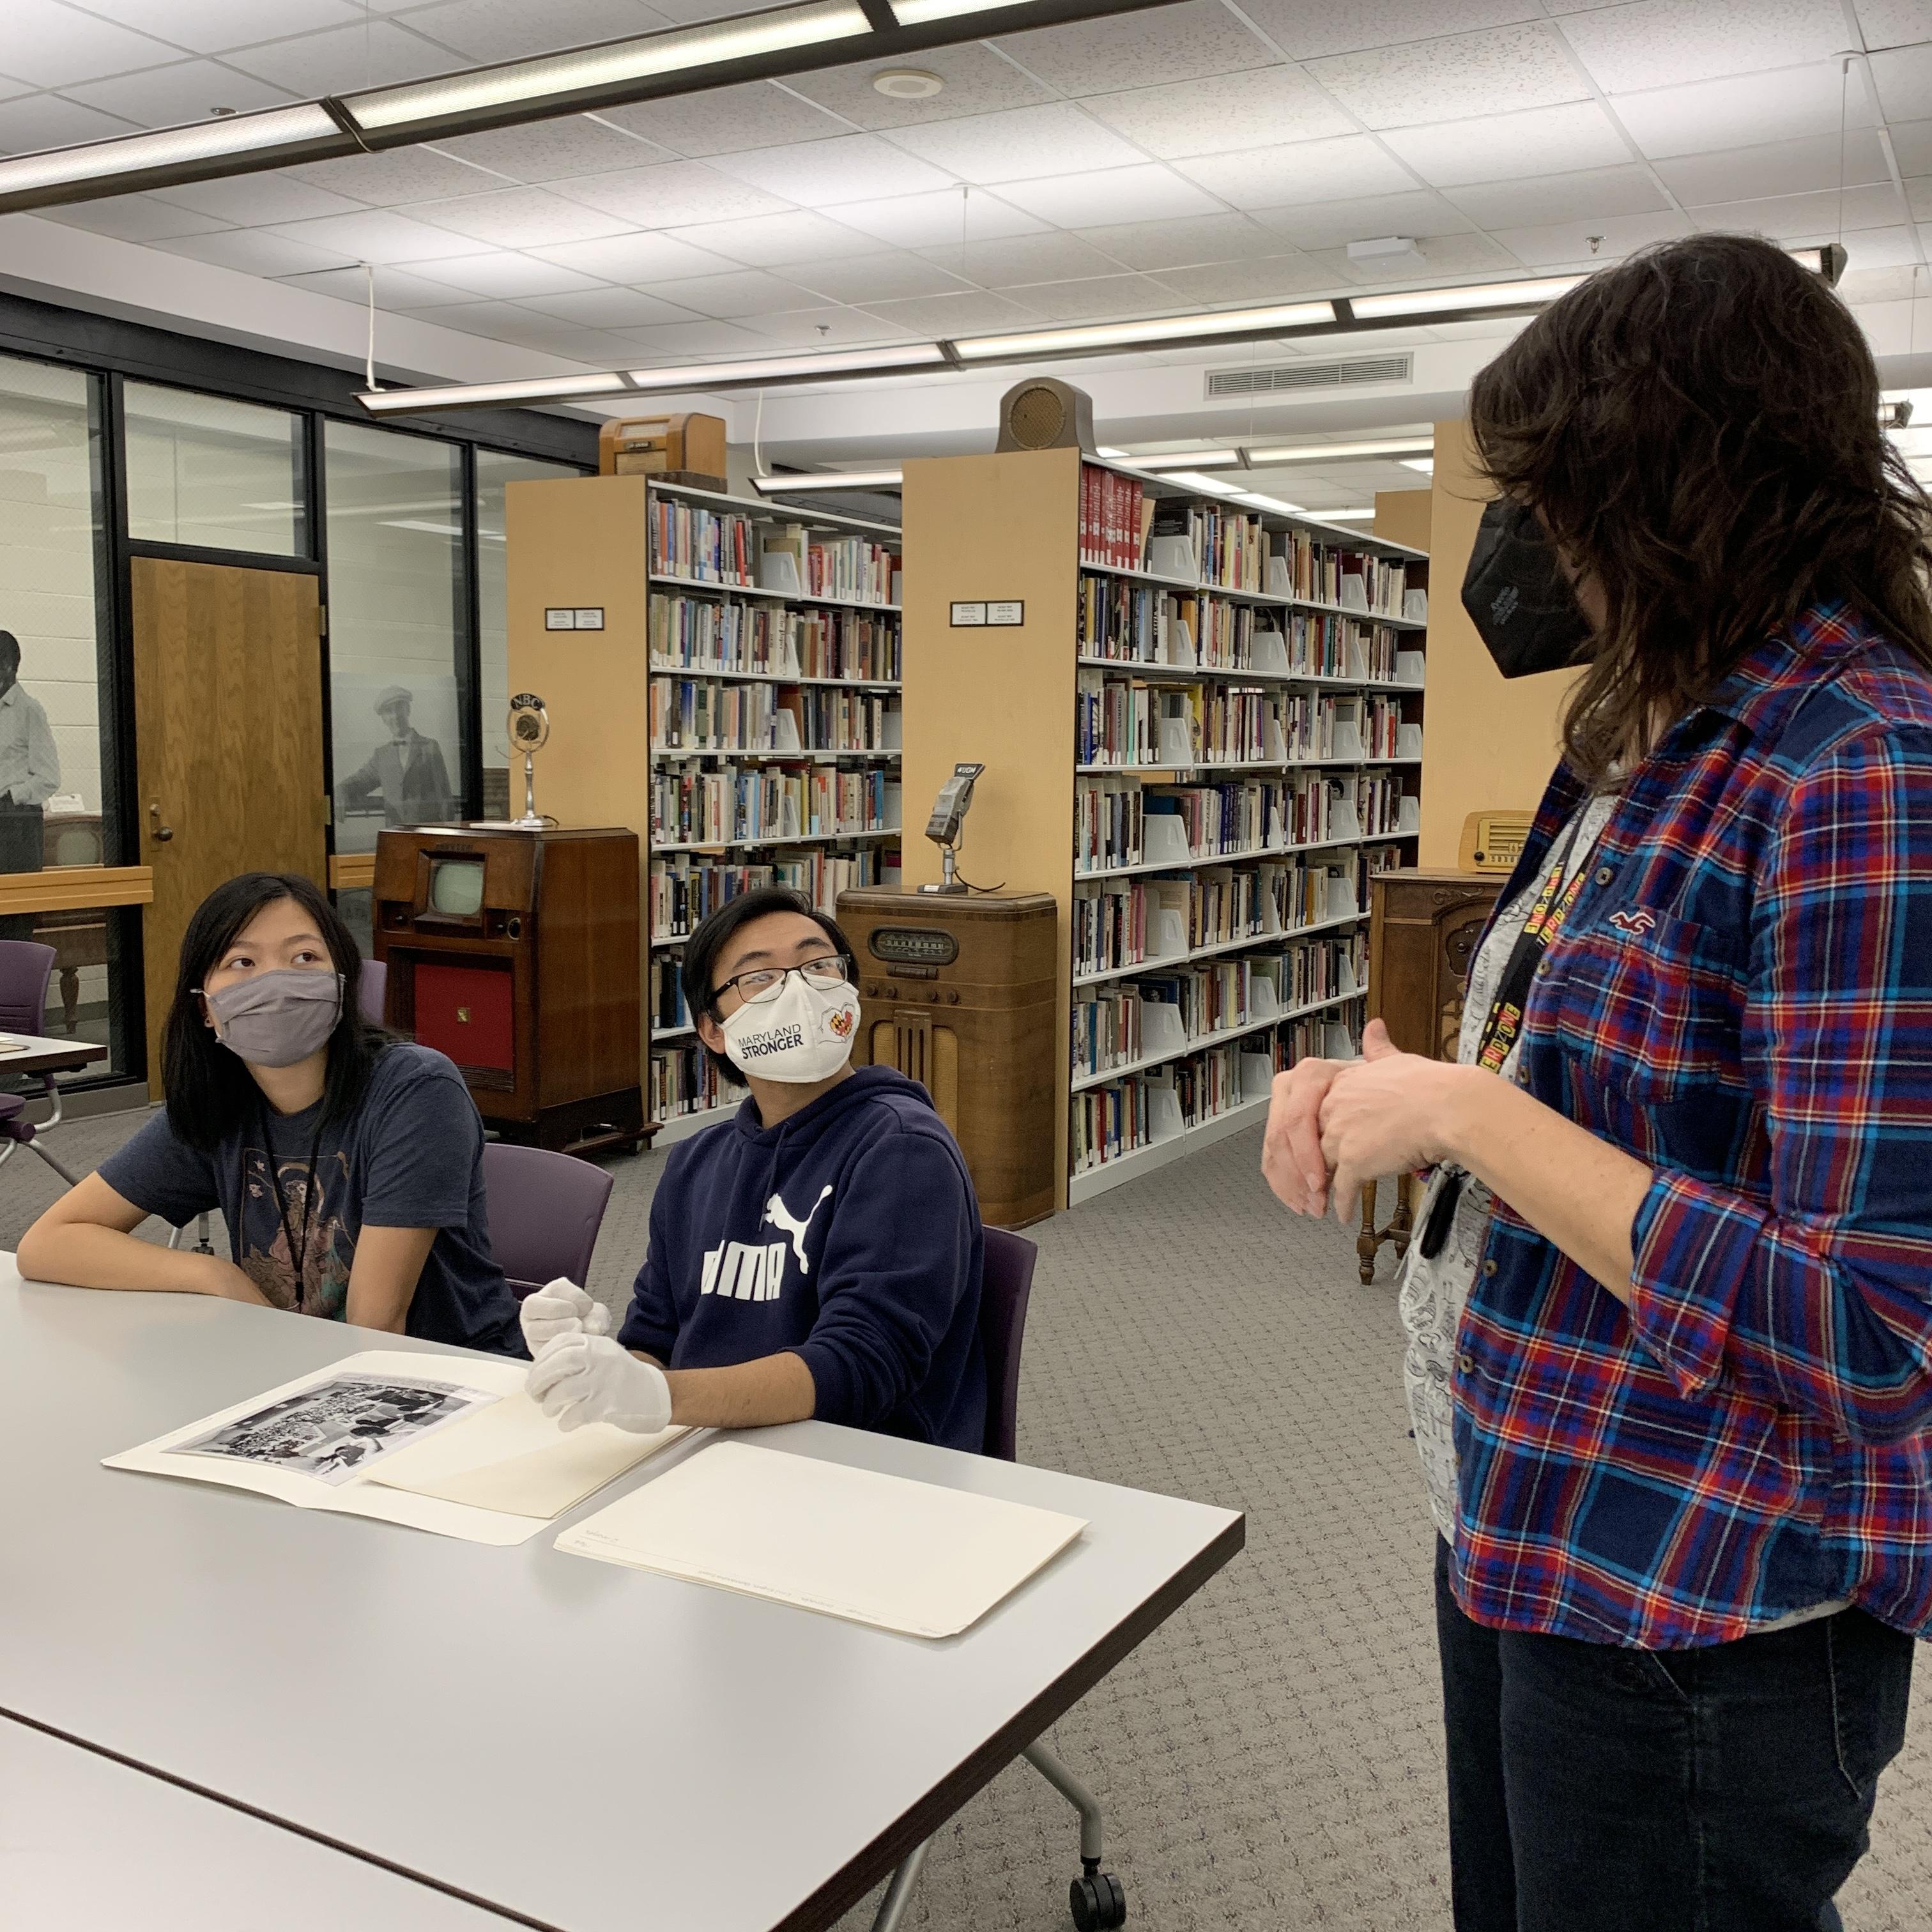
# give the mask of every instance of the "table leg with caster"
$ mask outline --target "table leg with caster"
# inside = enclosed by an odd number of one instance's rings
[[[1075,1778],[1046,1744],[1038,1741],[1025,1748],[1024,1756],[1080,1814],[1082,1874],[1070,1886],[1070,1909],[1078,1932],[1112,1932],[1126,1922],[1126,1910],[1124,1887],[1116,1875],[1102,1871],[1102,1823],[1100,1805],[1088,1788]]]

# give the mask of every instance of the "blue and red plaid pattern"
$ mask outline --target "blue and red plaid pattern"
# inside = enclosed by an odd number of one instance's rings
[[[1454,1387],[1460,1472],[1456,1594],[1478,1622],[1596,1641],[1668,1648],[1730,1640],[1794,1610],[1847,1598],[1898,1629],[1932,1636],[1932,674],[1838,606],[1764,644],[1630,776],[1528,1006],[1518,1078],[1532,1095],[1652,1166],[1654,1178],[1632,1228],[1636,1263],[1628,1309],[1500,1204],[1460,1330]],[[1531,883],[1585,790],[1566,766],[1553,778],[1503,903]]]

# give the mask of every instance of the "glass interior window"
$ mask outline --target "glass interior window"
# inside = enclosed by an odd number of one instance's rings
[[[129,382],[123,386],[129,532],[131,539],[284,556],[309,555],[301,418],[292,412],[159,386]]]

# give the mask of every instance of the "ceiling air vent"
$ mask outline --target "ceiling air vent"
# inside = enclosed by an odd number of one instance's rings
[[[1406,382],[1412,380],[1413,355],[1404,353],[1331,362],[1304,362],[1284,365],[1209,371],[1206,379],[1206,395],[1209,399],[1374,383]]]

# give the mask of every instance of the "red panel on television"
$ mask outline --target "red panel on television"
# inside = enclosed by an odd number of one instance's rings
[[[445,1054],[460,1066],[512,1072],[515,1065],[512,974],[506,969],[418,962],[414,966],[415,1037],[420,1043]]]

